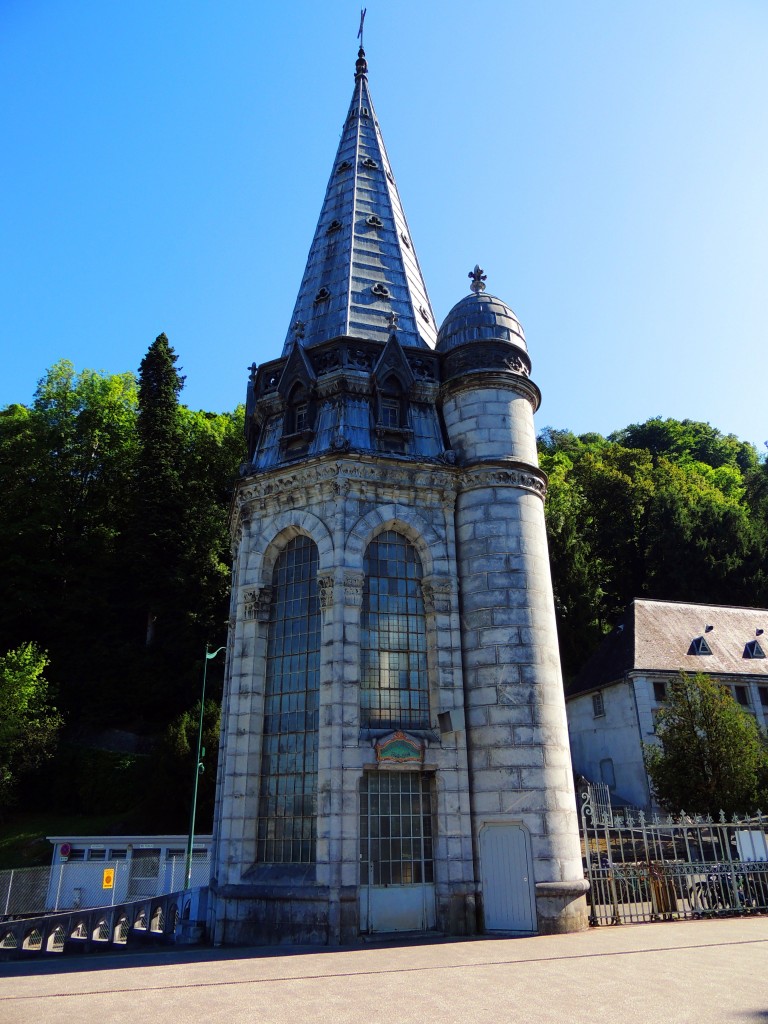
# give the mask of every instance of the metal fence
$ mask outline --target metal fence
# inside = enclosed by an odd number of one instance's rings
[[[592,805],[588,789],[581,794],[582,851],[586,877],[590,883],[590,924],[597,925],[763,912],[768,911],[768,820],[759,814],[752,818],[727,820],[721,812],[718,820],[682,814],[662,820],[657,815],[649,820],[643,813],[605,816]]]
[[[53,912],[111,906],[128,901],[147,899],[183,889],[185,877],[185,857],[170,857],[162,861],[156,857],[150,874],[146,862],[132,860],[68,862],[45,867],[20,868],[0,871],[0,918],[23,917]],[[207,851],[204,855],[193,855],[190,888],[208,886],[210,877],[210,861]]]

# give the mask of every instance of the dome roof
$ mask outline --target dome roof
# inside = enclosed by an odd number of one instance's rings
[[[446,353],[464,344],[483,341],[502,341],[513,345],[527,353],[527,348],[523,329],[510,307],[496,297],[485,292],[473,292],[462,299],[450,310],[439,330],[436,348],[438,352]]]

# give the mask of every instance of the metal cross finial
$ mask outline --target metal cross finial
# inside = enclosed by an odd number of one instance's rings
[[[477,263],[473,270],[469,272],[468,277],[472,280],[471,291],[477,294],[485,290],[485,281],[487,277],[482,268]]]
[[[387,316],[387,323],[391,333],[393,333],[399,330],[398,321],[399,317],[396,311],[391,311]]]
[[[362,49],[364,45],[363,39],[364,27],[364,22],[367,10],[367,8],[363,8],[361,11],[360,21],[360,25],[357,37],[360,41],[360,48]]]
[[[297,341],[304,338],[304,333],[305,323],[298,319],[292,324],[292,332],[295,340]]]

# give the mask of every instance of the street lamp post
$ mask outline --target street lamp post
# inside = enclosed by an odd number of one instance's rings
[[[203,758],[205,754],[205,749],[202,745],[204,707],[207,671],[207,663],[225,649],[223,646],[210,653],[206,643],[202,690],[197,742],[197,753],[195,765],[194,781],[185,869],[185,879],[184,888],[188,889],[191,883],[193,846],[194,838],[199,777],[204,770]]]

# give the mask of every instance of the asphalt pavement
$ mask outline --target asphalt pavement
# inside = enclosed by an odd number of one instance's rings
[[[432,1024],[524,1022],[528,1024],[617,1022],[634,1024],[768,1022],[768,917],[597,927],[581,934],[544,937],[403,941],[338,948],[281,948],[216,949],[175,947],[0,963],[0,1024],[73,1024],[196,1022],[238,1024]]]

